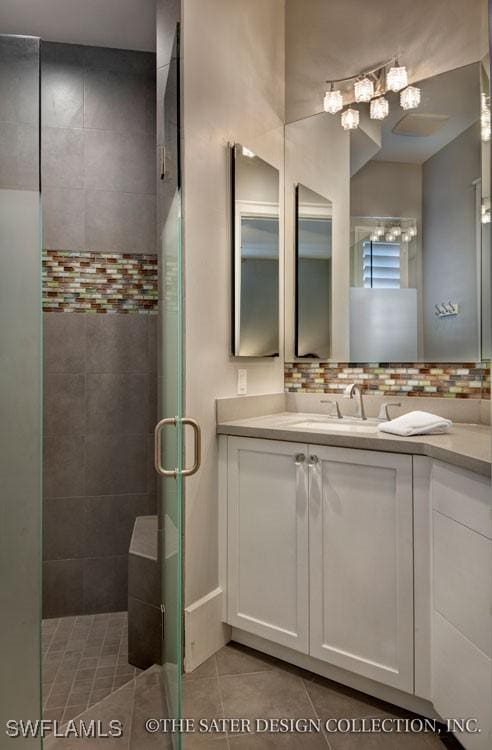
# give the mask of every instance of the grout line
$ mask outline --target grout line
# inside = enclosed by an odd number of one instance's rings
[[[309,702],[313,710],[316,717],[322,722],[323,722],[322,718],[319,715],[312,700],[303,678],[300,678],[305,692]],[[329,749],[331,750],[331,745],[325,732],[322,727],[321,733]]]
[[[226,718],[225,717],[225,712],[223,698],[223,694],[221,686],[221,676],[219,673],[217,660],[215,652],[213,655],[215,667],[216,677],[221,709],[222,713],[222,717]],[[227,747],[230,750],[229,733],[226,729],[225,735]]]

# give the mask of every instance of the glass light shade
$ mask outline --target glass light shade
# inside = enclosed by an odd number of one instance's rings
[[[349,108],[342,113],[341,118],[341,123],[344,130],[353,130],[358,128],[360,116],[358,110],[351,108]]]
[[[388,100],[384,97],[379,97],[372,100],[370,104],[370,119],[381,120],[387,117],[389,113],[389,105]]]
[[[354,87],[355,102],[369,102],[374,95],[374,86],[373,81],[368,78],[369,77],[365,77],[360,80],[355,82]]]
[[[405,88],[408,84],[408,77],[406,68],[403,66],[396,66],[391,67],[387,73],[386,80],[387,88],[392,91],[397,92]]]
[[[385,233],[384,227],[378,227],[376,230],[376,235],[377,233],[378,237],[383,237]]]
[[[340,111],[343,107],[343,98],[340,90],[328,90],[325,94],[323,105],[325,111],[334,114]]]
[[[370,236],[370,240],[373,242],[375,242],[379,239],[379,235],[375,232],[373,232]]]
[[[407,242],[411,239],[410,235],[406,232],[403,232],[401,236],[401,238],[403,242]]]
[[[401,107],[405,110],[415,109],[419,106],[421,99],[421,92],[420,88],[412,86],[408,86],[400,93],[400,103]]]
[[[391,242],[395,239],[394,234],[393,236],[392,232],[387,232],[385,235],[385,237],[386,241]]]
[[[410,237],[414,237],[417,235],[417,231],[416,227],[410,227],[408,230],[408,235],[409,233]]]
[[[397,237],[401,235],[402,234],[402,230],[401,227],[397,226],[395,226],[390,230],[394,237]]]

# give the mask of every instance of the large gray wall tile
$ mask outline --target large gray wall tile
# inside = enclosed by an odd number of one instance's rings
[[[45,249],[76,251],[82,251],[86,250],[85,233],[85,193],[83,189],[50,188],[44,187],[43,192],[43,245]]]
[[[57,313],[44,313],[43,319],[44,323],[44,370],[46,374],[55,373],[85,373],[86,326],[87,316],[82,313]]]
[[[87,376],[87,393],[86,400],[87,432],[93,434],[139,434],[143,435],[148,431],[149,409],[149,379],[147,374],[114,374],[92,374]]]
[[[80,129],[42,127],[42,187],[71,188],[84,188],[84,131]]]
[[[42,122],[45,127],[78,128],[83,127],[84,87],[84,81],[83,68],[56,62],[46,62],[43,67],[41,94],[41,114]]]
[[[147,329],[147,315],[107,315],[88,316],[87,323],[87,373],[145,373],[149,372],[148,355],[149,351]]]
[[[155,70],[155,55],[152,53],[103,47],[94,47],[86,46],[84,49],[84,63],[86,68],[101,68],[105,70],[112,71],[134,73],[150,76],[154,74]]]
[[[28,124],[21,124],[0,122],[0,188],[24,189],[37,190],[39,185],[38,131],[36,127]]]
[[[148,494],[140,495],[117,495],[86,498],[87,515],[85,524],[86,534],[84,548],[86,557],[101,557],[128,554],[131,537],[136,516],[151,515],[151,502]]]
[[[117,133],[113,131],[84,130],[85,144],[85,187],[93,189],[153,194],[155,190],[154,155],[154,136],[146,134],[126,133]]]
[[[88,559],[84,560],[83,585],[84,609],[85,613],[96,613],[116,611],[122,611],[126,608],[127,596],[127,556],[120,556]]]
[[[86,557],[86,516],[87,500],[82,497],[70,498],[47,499],[44,503],[43,516],[43,559],[48,560],[68,559]]]
[[[155,81],[151,78],[132,73],[96,68],[86,70],[84,82],[84,127],[120,132],[153,133],[155,128]]]
[[[85,431],[85,376],[81,374],[52,374],[45,374],[44,385],[44,435],[83,435]]]
[[[48,436],[44,437],[44,459],[43,463],[44,471],[44,497],[48,498],[81,496],[85,495],[84,478],[84,436],[67,434],[66,435]]]
[[[38,54],[39,42],[36,38],[2,36],[0,40],[0,121],[7,121],[13,123],[26,123],[37,126],[38,120],[38,82],[39,78],[38,69]]]
[[[155,252],[156,235],[155,231],[156,211],[155,195],[147,194],[126,193],[117,191],[86,190],[86,228],[87,246],[91,251],[135,253],[151,254]]]
[[[147,493],[146,454],[146,441],[145,436],[135,435],[87,435],[86,440],[86,474],[85,481],[87,494],[94,495],[137,493]]]
[[[83,561],[75,559],[45,561],[43,565],[43,617],[47,618],[67,616],[77,614],[83,611]]]

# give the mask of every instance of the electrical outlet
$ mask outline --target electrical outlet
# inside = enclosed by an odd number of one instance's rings
[[[237,374],[237,395],[243,395],[247,394],[247,369],[238,369]]]

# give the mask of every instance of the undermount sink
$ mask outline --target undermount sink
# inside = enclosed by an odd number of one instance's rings
[[[368,420],[364,422],[360,420],[350,419],[337,420],[314,418],[312,419],[306,419],[292,424],[291,427],[300,430],[305,429],[330,432],[335,431],[340,431],[360,433],[373,433],[377,432],[378,420]]]

